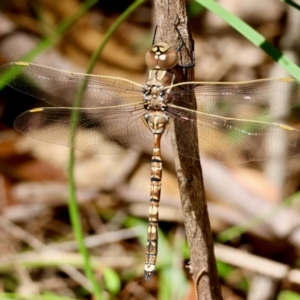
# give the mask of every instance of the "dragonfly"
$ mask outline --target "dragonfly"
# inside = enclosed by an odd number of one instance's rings
[[[273,105],[279,103],[289,108],[299,105],[300,95],[300,85],[296,80],[288,78],[278,79],[266,79],[242,82],[221,83],[211,82],[183,82],[175,83],[175,76],[171,69],[178,64],[178,53],[181,48],[175,48],[166,43],[158,42],[153,45],[146,55],[146,63],[149,68],[144,85],[122,78],[74,73],[26,62],[15,62],[6,64],[0,67],[0,75],[9,74],[10,79],[7,84],[18,91],[42,100],[55,107],[35,108],[25,112],[18,116],[14,124],[16,130],[35,139],[58,144],[89,152],[104,154],[115,154],[126,151],[139,150],[153,145],[151,162],[149,219],[144,271],[145,280],[150,280],[155,270],[158,245],[158,215],[162,177],[162,164],[161,143],[162,139],[176,146],[176,151],[191,158],[198,159],[187,143],[176,144],[175,138],[171,133],[174,128],[174,120],[183,126],[192,122],[197,125],[200,155],[210,153],[212,159],[220,161],[239,162],[256,161],[279,157],[297,157],[300,152],[300,131],[288,125],[274,122],[280,109]],[[187,100],[191,95],[195,96],[197,108],[192,108]],[[81,95],[80,105],[74,102],[80,91]],[[84,91],[81,91],[84,82]]]

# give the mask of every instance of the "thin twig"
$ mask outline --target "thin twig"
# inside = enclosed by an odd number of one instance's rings
[[[193,157],[198,157],[198,160],[192,159],[175,150],[176,155],[175,160],[175,164],[178,178],[186,232],[191,254],[191,262],[194,280],[196,284],[198,299],[213,300],[222,299],[219,284],[213,248],[213,241],[209,221],[205,197],[201,167],[199,163],[199,151],[196,126],[193,122],[185,122],[179,118],[174,120],[174,135],[176,142],[175,149],[177,144],[182,148],[188,149],[190,154],[193,149]],[[165,42],[173,46],[179,45],[179,40],[178,31],[174,30],[174,24],[176,20],[177,27],[186,45],[179,52],[179,65],[172,70],[176,77],[176,82],[193,81],[194,77],[193,68],[183,68],[179,66],[191,65],[193,55],[193,43],[187,23],[187,18],[184,0],[177,1],[155,0],[155,7],[157,27],[156,37],[156,41],[160,41]],[[183,103],[188,103],[189,107],[196,109],[196,102],[193,96],[188,99],[184,99]],[[197,277],[203,269],[208,271]]]

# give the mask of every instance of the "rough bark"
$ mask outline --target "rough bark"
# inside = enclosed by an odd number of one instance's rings
[[[191,261],[191,270],[196,287],[198,300],[215,300],[222,299],[220,290],[218,277],[214,254],[213,243],[204,191],[202,173],[200,161],[189,158],[179,153],[175,158],[175,162],[178,178],[180,190],[186,233],[190,249]],[[179,65],[186,65],[191,63],[191,56],[193,44],[192,39],[187,23],[187,18],[185,5],[185,1],[181,0],[154,0],[155,8],[157,29],[155,41],[165,42],[173,46],[177,46],[181,43],[178,34],[174,29],[174,23],[178,20],[178,28],[186,44],[179,53]],[[175,134],[177,143],[186,143],[187,147],[193,147],[194,155],[199,157],[199,152],[196,125],[192,122],[184,127],[182,123],[174,122]],[[193,81],[194,77],[193,68],[182,68],[178,66],[172,70],[176,76],[176,82]],[[189,107],[197,108],[195,99],[191,96]]]

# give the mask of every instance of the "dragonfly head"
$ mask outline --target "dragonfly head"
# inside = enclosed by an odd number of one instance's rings
[[[152,47],[146,54],[145,60],[147,65],[149,69],[160,69],[167,70],[173,68],[178,62],[178,57],[177,52],[173,49],[166,43],[160,42],[162,43],[157,43],[154,45]]]

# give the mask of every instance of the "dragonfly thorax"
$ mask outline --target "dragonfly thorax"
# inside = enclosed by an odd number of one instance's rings
[[[159,70],[153,69],[148,71],[146,82],[145,84],[149,86],[152,85],[159,85],[168,86],[172,85],[175,77],[173,73],[166,70]]]
[[[173,68],[178,62],[178,56],[176,51],[170,47],[167,43],[161,43],[163,42],[159,43],[156,43],[146,54],[145,60],[147,65],[149,69],[160,69],[167,70]]]
[[[147,110],[161,111],[165,111],[167,106],[165,102],[165,91],[164,86],[154,85],[146,85],[144,88],[144,108]]]
[[[150,112],[145,114],[144,117],[146,121],[148,126],[152,133],[157,134],[162,134],[164,131],[168,123],[168,116],[162,111],[152,111]]]
[[[144,98],[144,108],[147,110],[158,110],[165,111],[167,107],[167,96],[171,89],[172,84],[174,79],[174,75],[166,70],[149,70],[146,82],[143,90]]]

